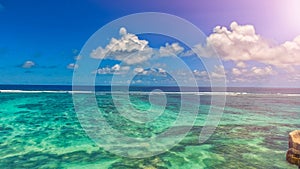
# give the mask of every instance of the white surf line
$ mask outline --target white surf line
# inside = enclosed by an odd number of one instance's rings
[[[68,91],[34,91],[20,90],[0,90],[0,93],[68,93]]]
[[[40,91],[30,90],[31,91],[27,90],[0,90],[0,93],[72,93],[70,94],[75,93],[95,93],[91,91],[48,91],[50,90],[46,91],[48,90],[44,91]]]

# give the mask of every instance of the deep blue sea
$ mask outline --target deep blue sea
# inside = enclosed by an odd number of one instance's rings
[[[191,101],[187,104],[199,106],[199,110],[194,123],[184,139],[163,153],[145,158],[131,158],[124,156],[120,156],[102,147],[112,144],[114,140],[109,137],[105,138],[103,143],[99,145],[96,140],[90,138],[80,123],[79,116],[74,107],[72,93],[66,91],[72,91],[72,86],[53,86],[37,85],[33,86],[19,85],[0,85],[0,168],[66,168],[141,169],[195,169],[199,168],[216,169],[222,168],[229,169],[252,169],[257,168],[266,169],[283,168],[298,168],[286,162],[285,155],[288,148],[288,133],[300,127],[300,89],[268,88],[227,88],[226,95],[226,102],[223,113],[216,129],[207,141],[199,144],[199,134],[205,125],[209,109],[214,105],[210,105],[212,95],[219,95],[218,91],[211,92],[211,88],[188,89],[186,95],[200,96],[200,102]],[[130,103],[136,110],[143,110],[143,115],[147,117],[151,113],[159,116],[146,123],[136,123],[122,116],[123,113],[129,113],[133,110],[127,107],[128,102],[121,97],[117,98],[117,102],[124,106],[118,109],[109,87],[97,86],[94,95],[97,102],[97,107],[110,126],[130,137],[150,138],[160,134],[172,126],[177,131],[181,131],[190,124],[174,126],[174,122],[178,117],[183,93],[176,87],[131,87]],[[159,106],[151,105],[149,99],[149,92],[155,89],[159,89],[165,92],[166,104],[162,110]],[[82,102],[87,101],[89,94],[83,93],[78,94]],[[129,148],[127,154],[140,153]],[[89,112],[89,107],[83,107],[81,111]],[[90,121],[91,126],[98,124],[94,121]],[[184,117],[190,116],[189,112],[185,112]],[[140,145],[147,151],[147,145]],[[82,91],[90,87],[81,87]]]
[[[300,88],[274,88],[270,87],[266,88],[256,87],[226,87],[225,91],[230,92],[240,92],[264,94],[300,94]],[[71,91],[73,86],[69,85],[0,85],[0,90],[14,90],[35,91]],[[129,90],[132,91],[139,91],[148,92],[157,89],[159,89],[166,92],[179,92],[181,88],[174,86],[175,87],[165,86],[129,86]],[[74,88],[79,89],[83,90],[81,91],[93,89],[96,91],[111,91],[111,86],[77,86]],[[209,87],[201,87],[197,88],[189,87],[182,87],[185,91],[206,92],[210,92],[213,90]],[[218,89],[217,87],[213,89],[216,91],[224,91],[222,87]],[[125,86],[120,86],[116,88],[118,88],[121,90],[127,87]]]

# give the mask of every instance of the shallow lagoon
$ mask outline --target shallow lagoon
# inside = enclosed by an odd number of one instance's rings
[[[285,162],[285,154],[288,147],[288,132],[300,128],[300,96],[295,95],[261,94],[228,95],[224,114],[216,130],[209,140],[202,144],[198,144],[198,137],[203,125],[209,106],[210,96],[201,96],[200,110],[194,126],[185,138],[177,145],[163,154],[143,159],[132,159],[124,157],[120,157],[105,151],[91,140],[83,130],[78,120],[73,106],[72,95],[67,93],[0,93],[0,168],[109,168],[113,169],[140,168],[148,169],[157,168],[283,168],[298,168]],[[162,132],[175,120],[180,100],[180,94],[167,94],[168,101],[167,108],[164,114],[150,125],[146,126],[139,126],[119,118],[109,93],[97,94],[98,105],[111,125],[130,136],[139,137],[144,137]],[[149,107],[148,96],[139,93],[131,95],[131,100],[140,110]]]

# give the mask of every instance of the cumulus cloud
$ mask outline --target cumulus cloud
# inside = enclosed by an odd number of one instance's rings
[[[232,68],[232,74],[236,76],[248,76],[246,77],[253,76],[267,76],[276,74],[276,73],[271,66],[261,67],[257,67],[255,66],[250,69],[244,69],[236,68]]]
[[[209,80],[209,76],[207,71],[203,70],[199,70],[195,69],[194,71],[193,69],[193,73],[194,75],[197,80],[206,81],[208,82]],[[192,76],[191,78],[190,76],[191,80],[193,80]],[[185,73],[183,76],[185,76],[186,77]]]
[[[245,69],[244,68],[241,72],[241,70],[237,68],[232,68],[232,74],[236,76],[242,75],[243,71],[243,70],[247,70]]]
[[[231,81],[234,82],[243,82],[258,81],[262,81],[268,78],[269,77],[277,74],[277,72],[270,66],[260,67],[254,66],[248,69],[246,68],[238,68],[236,67],[232,68],[231,73]]]
[[[271,66],[269,66],[262,68],[256,67],[252,67],[250,71],[251,72],[255,75],[257,76],[261,76],[272,75],[274,74],[274,72]]]
[[[144,68],[140,67],[136,67],[138,68],[134,68],[134,72],[137,73],[142,73],[144,70]]]
[[[121,28],[119,32],[122,38],[118,39],[112,38],[110,42],[106,47],[102,48],[101,46],[91,52],[91,57],[97,59],[110,59],[122,61],[126,64],[130,65],[144,62],[151,58],[153,54],[153,49],[148,46],[148,41],[144,40],[140,40],[137,36],[133,34],[127,33],[127,31],[125,28]]]
[[[120,27],[119,34],[123,36],[127,34],[127,32],[126,28],[122,27],[121,29]]]
[[[165,70],[161,68],[146,68],[146,69],[144,68],[138,67],[134,69],[134,73],[138,74],[139,75],[145,75],[160,76],[166,76],[167,74],[166,70]]]
[[[183,53],[184,49],[179,43],[171,43],[173,44],[166,43],[165,46],[162,46],[158,49],[151,48],[148,41],[139,39],[136,35],[127,32],[126,28],[123,27],[119,29],[120,39],[112,38],[109,43],[109,44],[104,47],[99,46],[99,47],[93,50],[90,54],[91,57],[95,59],[109,59],[116,60],[124,62],[124,64],[131,65],[144,63],[149,60],[155,56],[155,58],[164,57],[178,56],[179,54]]]
[[[206,71],[194,70],[193,69],[193,74],[196,76],[200,77],[204,77],[208,76],[208,73]]]
[[[213,71],[209,73],[206,71],[197,70],[197,69],[193,71],[193,73],[198,80],[210,81],[211,79],[210,78],[217,80],[225,79],[231,82],[260,82],[265,80],[274,75],[278,74],[271,66],[267,66],[259,67],[256,66],[244,68],[238,67],[234,67],[230,70],[225,70],[223,66],[220,65],[215,67]]]
[[[227,73],[222,65],[218,65],[214,66],[214,69],[210,72],[208,72],[204,70],[196,70],[198,69],[193,70],[193,73],[196,79],[197,78],[198,80],[209,81],[213,79],[216,80],[221,80],[225,79],[226,81],[226,73]]]
[[[109,67],[100,68],[94,73],[101,74],[116,74],[114,75],[122,74],[126,74],[130,69],[130,67],[128,66],[122,66],[118,64],[113,65],[115,66]]]
[[[207,42],[205,46],[201,45],[197,45],[193,48],[195,52],[201,56],[206,57],[211,57],[215,54],[214,49],[219,53],[223,60],[229,60],[238,63],[238,67],[246,67],[242,63],[246,61],[256,61],[268,65],[272,65],[281,68],[289,68],[300,65],[300,36],[298,36],[291,41],[287,41],[281,44],[273,44],[268,41],[264,38],[257,34],[253,25],[240,25],[235,22],[231,22],[229,30],[226,27],[218,26],[215,27],[212,34],[207,38]],[[191,50],[189,53],[187,54],[192,54]]]
[[[78,65],[74,63],[71,63],[67,65],[67,68],[70,69],[77,69],[78,67]]]
[[[22,66],[22,68],[31,68],[35,66],[35,63],[32,61],[25,61]]]
[[[215,67],[214,65],[214,70],[215,71],[211,72],[211,77],[216,79],[221,78],[226,78],[226,72],[224,68],[224,66],[220,65],[216,65]]]
[[[179,45],[178,43],[174,43],[170,44],[166,43],[166,45],[161,47],[160,47],[159,51],[159,55],[162,57],[169,56],[176,56],[185,50],[184,49],[184,48]]]
[[[248,66],[243,62],[237,62],[236,67],[241,68],[246,68]]]

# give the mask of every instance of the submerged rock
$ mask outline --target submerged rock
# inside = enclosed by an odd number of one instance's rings
[[[300,169],[300,130],[296,130],[289,133],[289,150],[287,151],[286,158],[287,161],[292,164],[298,165]]]

